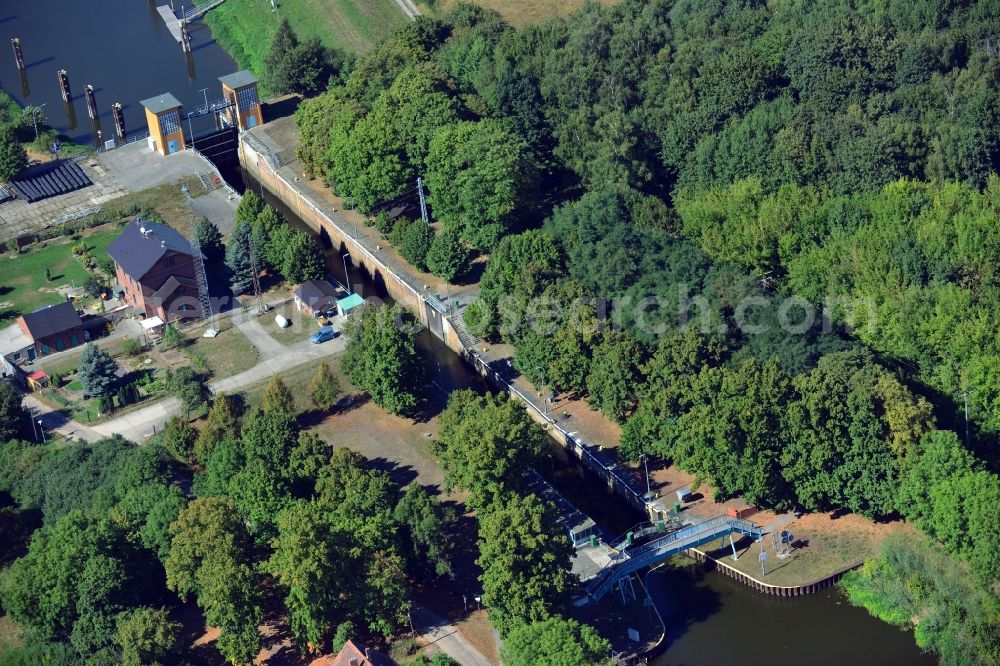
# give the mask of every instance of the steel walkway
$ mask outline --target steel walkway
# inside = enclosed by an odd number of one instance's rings
[[[599,600],[619,582],[641,569],[662,561],[689,548],[695,547],[734,533],[751,536],[755,539],[763,538],[765,529],[750,521],[738,519],[727,516],[721,516],[689,526],[643,544],[635,546],[619,545],[617,553],[612,560],[587,586],[587,597],[593,601]]]

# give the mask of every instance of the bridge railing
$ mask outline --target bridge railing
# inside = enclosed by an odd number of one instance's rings
[[[681,550],[707,542],[729,533],[738,532],[758,538],[763,537],[763,529],[751,521],[742,520],[723,515],[681,529],[637,547],[623,552],[622,557],[611,561],[605,565],[588,587],[588,595],[595,599],[602,597],[618,580]]]

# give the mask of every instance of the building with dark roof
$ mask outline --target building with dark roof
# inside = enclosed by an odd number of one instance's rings
[[[181,112],[181,103],[171,93],[166,93],[143,100],[139,103],[144,107],[151,140],[155,150],[163,155],[171,154],[185,149]]]
[[[229,125],[236,126],[241,130],[250,129],[263,123],[259,94],[257,90],[258,79],[249,70],[242,70],[219,78],[222,88],[223,97],[231,103],[226,112]]]
[[[202,316],[194,264],[193,251],[188,241],[177,231],[165,225],[135,219],[106,250],[115,263],[116,278],[125,302],[139,311],[146,317],[158,316],[165,322],[188,318],[198,318]]]
[[[25,351],[27,361],[56,352],[71,348],[85,343],[87,338],[81,318],[71,302],[67,301],[62,303],[45,307],[19,317],[16,325],[30,342],[30,346]]]
[[[324,280],[311,280],[298,285],[292,292],[297,309],[302,312],[315,316],[327,312],[337,312],[338,292],[333,285]]]

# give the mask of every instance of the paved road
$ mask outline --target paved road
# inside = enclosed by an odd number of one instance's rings
[[[434,644],[444,652],[464,666],[494,666],[462,636],[456,627],[427,609],[415,605],[412,610],[412,619],[415,630],[418,634],[418,642],[422,644]]]
[[[23,404],[31,413],[34,421],[41,420],[44,433],[56,432],[68,440],[92,442],[100,439],[103,435],[92,428],[71,420],[63,412],[55,410],[39,400],[34,396],[29,394],[24,396]]]
[[[257,350],[261,359],[266,360],[276,357],[285,351],[286,347],[270,336],[262,326],[257,318],[253,317],[243,321],[239,321],[236,325],[249,341]]]
[[[321,344],[313,344],[307,339],[285,348],[282,352],[262,361],[253,367],[241,373],[208,384],[213,393],[233,393],[265,380],[271,376],[303,364],[312,362],[343,351],[346,346],[346,340],[343,336]],[[164,424],[170,416],[180,412],[180,404],[176,398],[170,397],[106,422],[96,425],[91,429],[101,436],[105,436],[117,433],[137,443],[142,443]]]

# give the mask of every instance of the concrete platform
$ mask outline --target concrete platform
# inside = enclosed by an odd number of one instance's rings
[[[173,11],[169,5],[159,5],[156,9],[163,19],[168,29],[175,40],[180,44],[182,40],[181,32],[179,24],[179,19],[175,16]]]
[[[92,157],[78,161],[79,165],[91,181],[92,185],[65,194],[52,197],[30,204],[22,199],[17,199],[0,204],[0,238],[7,240],[56,224],[60,219],[106,203],[126,194],[129,189],[105,168],[98,157]]]

